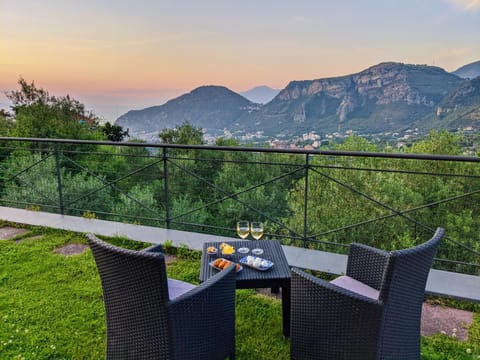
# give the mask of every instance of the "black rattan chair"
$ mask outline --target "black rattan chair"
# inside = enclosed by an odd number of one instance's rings
[[[167,279],[165,261],[159,245],[140,251],[129,250],[117,247],[98,239],[93,234],[88,234],[87,239],[94,256],[101,279],[106,313],[107,335],[106,359],[156,359],[183,360],[222,359],[235,357],[235,275],[234,266],[230,267],[198,286]]]
[[[317,278],[298,269],[292,269],[291,299],[291,358],[296,360],[313,359],[353,359],[357,360],[388,359],[420,359],[420,322],[426,282],[438,245],[444,233],[443,228],[438,228],[431,240],[413,248],[389,252],[384,251],[360,244],[351,244],[348,258],[346,275],[329,282]]]

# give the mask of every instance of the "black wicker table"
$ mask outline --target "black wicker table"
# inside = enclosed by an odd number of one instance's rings
[[[264,253],[258,256],[264,258],[273,262],[274,264],[271,268],[265,271],[260,271],[247,266],[242,265],[243,269],[237,273],[236,289],[255,288],[269,288],[276,289],[281,288],[283,325],[283,332],[285,337],[289,337],[290,333],[290,288],[291,270],[279,241],[275,240],[246,240],[242,241],[229,241],[228,244],[232,245],[237,249],[244,247],[250,248],[250,252],[246,254],[241,254],[237,252],[230,258],[237,263],[239,259],[245,256],[252,255],[251,250],[255,248],[260,248],[264,250]],[[219,248],[220,242],[206,242],[203,246],[200,275],[200,282],[203,282],[219,271],[208,264],[218,257],[222,257],[220,252],[216,255],[209,255],[206,250],[210,245]]]

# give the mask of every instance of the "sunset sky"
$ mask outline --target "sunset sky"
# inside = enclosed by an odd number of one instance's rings
[[[3,92],[18,89],[17,83],[20,76],[56,95],[71,95],[82,102],[97,115],[112,122],[128,110],[157,105],[202,85],[222,85],[240,93],[260,84],[281,89],[291,81],[344,75],[357,72],[384,61],[434,65],[452,71],[463,65],[480,59],[480,0],[243,0],[239,1],[217,0],[0,0],[0,107],[8,108],[10,104]]]

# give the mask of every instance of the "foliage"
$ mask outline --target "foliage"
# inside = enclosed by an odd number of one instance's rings
[[[154,190],[155,184],[149,185],[137,185],[132,187],[127,194],[120,194],[119,200],[114,207],[114,213],[121,216],[117,220],[127,217],[131,222],[140,221],[145,224],[153,225],[154,224],[158,225],[158,221],[163,225],[164,211],[159,208],[154,198]],[[142,221],[142,218],[145,218],[149,220]],[[152,219],[159,219],[156,221]]]
[[[179,225],[175,226],[177,229],[190,230],[193,228],[187,224],[207,224],[209,215],[208,211],[204,207],[203,202],[199,200],[197,201],[192,200],[192,197],[185,194],[173,200],[171,212],[171,216],[175,222],[180,223],[184,223]]]
[[[119,142],[123,141],[126,137],[129,137],[129,130],[123,130],[122,126],[116,125],[112,125],[108,122],[103,126],[101,127],[102,133],[106,136],[108,140],[115,142]]]
[[[92,114],[86,111],[83,104],[67,95],[60,97],[52,96],[45,89],[36,87],[34,82],[29,83],[21,77],[18,82],[20,86],[20,90],[7,92],[6,95],[12,102],[12,108],[15,119],[15,124],[12,134],[18,137],[49,138],[78,139],[100,139],[98,131],[97,133],[98,122],[96,117]]]
[[[432,235],[418,224],[424,224],[433,228],[440,226],[446,228],[448,237],[441,246],[436,257],[478,264],[478,255],[479,248],[476,234],[480,229],[478,209],[471,206],[475,198],[461,196],[479,188],[477,177],[480,172],[477,164],[445,161],[427,161],[380,159],[364,157],[334,157],[316,156],[311,161],[308,182],[307,211],[308,235],[312,241],[310,247],[338,252],[346,249],[333,244],[348,244],[354,241],[389,250],[407,248]],[[428,138],[419,142],[412,147],[414,152],[457,155],[460,151],[459,138],[447,133],[432,132]],[[305,179],[300,179],[289,193],[288,202],[291,212],[281,221],[300,235],[303,229],[305,197]],[[351,137],[335,149],[340,150],[377,152],[375,146],[362,139]],[[442,269],[475,274],[479,272],[478,267],[437,262],[435,266]],[[448,202],[443,199],[453,199]]]
[[[238,140],[233,138],[226,139],[226,138],[219,137],[218,139],[217,137],[215,144],[218,146],[239,146],[240,144]]]
[[[32,153],[24,151],[19,151],[12,154],[5,163],[10,180],[5,183],[2,198],[6,201],[18,202],[26,204],[39,204],[44,211],[53,211],[59,207],[60,201],[56,163],[54,157],[37,153]],[[86,210],[93,210],[97,212],[107,211],[112,204],[110,193],[103,188],[103,184],[99,179],[89,176],[83,172],[71,173],[62,167],[59,174],[62,182],[62,192],[63,202],[67,213],[73,213],[78,210],[82,213]]]
[[[159,137],[163,143],[168,144],[180,144],[197,145],[204,144],[202,128],[196,128],[189,123],[188,121],[184,121],[180,126],[173,128],[168,128],[164,129],[159,133]]]
[[[415,142],[407,151],[408,153],[417,154],[427,154],[450,155],[456,155],[460,154],[460,143],[461,137],[457,135],[452,134],[447,131],[441,131],[441,132],[433,130],[429,134],[425,139]]]
[[[15,124],[13,121],[11,114],[2,109],[0,109],[0,136],[6,137],[10,136],[14,128]]]

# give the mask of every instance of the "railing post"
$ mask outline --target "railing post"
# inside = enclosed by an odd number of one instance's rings
[[[303,236],[304,246],[306,246],[307,240],[307,229],[308,223],[307,219],[308,215],[308,204],[309,178],[309,154],[305,154],[305,181],[304,202],[304,217]]]
[[[166,147],[163,147],[163,161],[164,183],[165,204],[166,212],[166,228],[169,229],[170,227],[170,199],[169,192],[168,171],[168,152]]]
[[[60,152],[58,148],[59,144],[55,144],[54,147],[56,165],[57,185],[58,192],[59,196],[59,206],[61,215],[64,215],[63,191],[61,174],[60,159]]]

